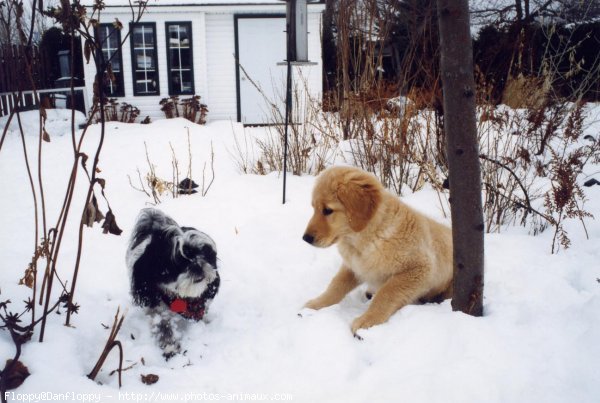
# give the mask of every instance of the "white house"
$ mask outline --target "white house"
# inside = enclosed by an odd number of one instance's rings
[[[109,86],[109,97],[134,105],[141,110],[140,119],[149,116],[152,120],[165,118],[159,104],[161,99],[174,95],[184,98],[198,94],[209,109],[208,120],[226,119],[252,124],[269,122],[269,104],[283,105],[285,90],[285,66],[280,65],[286,57],[285,2],[280,0],[151,0],[140,22],[132,25],[132,13],[127,0],[109,0],[101,14],[99,30],[104,55],[109,57],[118,51],[116,44],[131,30],[130,35],[121,50],[112,60],[112,69],[117,80]],[[321,19],[324,3],[308,3],[308,53],[310,61],[317,64],[295,68],[295,80],[302,80],[312,97],[320,97],[322,90]],[[91,62],[85,66],[85,83],[89,106],[92,98],[95,67]],[[112,27],[116,17],[122,23],[123,28],[120,32]]]

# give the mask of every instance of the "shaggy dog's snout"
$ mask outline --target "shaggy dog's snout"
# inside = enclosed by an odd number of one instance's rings
[[[306,242],[312,245],[313,244],[315,239],[314,236],[308,233],[305,233],[302,239]]]

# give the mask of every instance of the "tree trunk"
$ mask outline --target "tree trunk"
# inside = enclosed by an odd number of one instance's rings
[[[517,23],[519,23],[520,24],[523,20],[523,8],[521,0],[515,0],[515,6],[517,17]]]
[[[469,18],[468,0],[437,0],[439,24],[444,113],[444,129],[446,136],[449,176],[454,256],[454,293],[452,301],[453,310],[459,310],[475,316],[481,316],[483,312],[484,252],[484,224],[481,197],[481,180],[475,110],[475,88]]]

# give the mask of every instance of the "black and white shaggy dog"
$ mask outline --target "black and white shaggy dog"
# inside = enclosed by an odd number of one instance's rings
[[[134,228],[126,254],[126,263],[130,271],[133,300],[136,304],[147,308],[147,313],[153,317],[153,330],[165,357],[169,358],[180,351],[180,344],[176,335],[179,327],[184,326],[185,319],[198,321],[203,319],[209,306],[219,289],[220,279],[217,269],[217,256],[215,243],[207,234],[190,227],[181,227],[172,219],[157,209],[148,208],[141,210]]]

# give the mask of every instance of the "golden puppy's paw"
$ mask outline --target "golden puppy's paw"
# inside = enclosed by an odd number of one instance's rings
[[[352,324],[351,329],[353,334],[357,336],[357,331],[360,329],[367,329],[373,326],[381,324],[386,321],[380,318],[373,315],[368,312],[355,319]]]
[[[316,310],[322,309],[323,308],[329,306],[328,304],[324,303],[322,299],[317,297],[317,298],[312,299],[305,303],[304,308]]]

